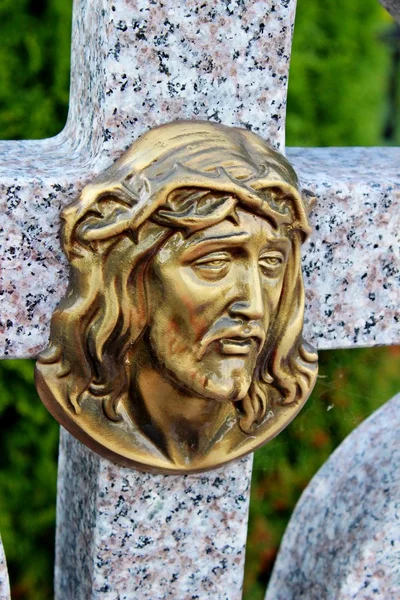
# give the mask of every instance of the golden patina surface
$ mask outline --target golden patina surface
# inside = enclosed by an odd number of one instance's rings
[[[39,357],[36,370],[37,389],[44,403],[61,424],[92,449],[120,464],[163,473],[207,470],[248,453],[277,435],[295,416],[311,392],[317,373],[317,355],[302,338],[304,303],[300,249],[309,231],[310,196],[300,191],[296,175],[287,160],[252,132],[208,122],[179,121],[150,130],[129,148],[114,165],[83,190],[79,198],[62,212],[62,244],[71,266],[69,289],[52,317],[50,345]]]

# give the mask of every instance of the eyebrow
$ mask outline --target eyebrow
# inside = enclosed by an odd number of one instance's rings
[[[233,238],[238,238],[234,241],[244,241],[248,240],[251,236],[251,234],[246,232],[234,232],[224,235],[210,236],[196,241],[192,241],[193,247],[203,243],[208,242],[216,242],[220,241],[229,240]]]
[[[251,234],[247,232],[234,232],[212,236],[191,242],[190,245],[183,250],[183,254],[186,260],[194,260],[202,251],[203,246],[217,249],[222,246],[229,244],[229,246],[237,246],[247,241],[251,238]],[[288,242],[287,238],[281,237],[276,237],[278,238],[269,239],[262,251],[263,252],[268,251],[268,245],[270,249],[274,248],[286,255],[287,251]]]
[[[204,243],[215,242],[215,243],[233,240],[234,243],[240,243],[240,242],[249,240],[251,238],[251,234],[246,232],[239,232],[237,233],[233,232],[228,234],[222,235],[211,236],[195,241],[191,241],[190,247],[196,247]],[[278,237],[274,238],[269,238],[266,245],[278,246],[282,246],[286,247],[290,241],[285,237]]]

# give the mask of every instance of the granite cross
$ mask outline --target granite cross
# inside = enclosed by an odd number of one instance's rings
[[[68,273],[58,239],[60,209],[76,197],[83,185],[117,157],[135,138],[154,125],[180,118],[206,119],[253,129],[283,151],[286,93],[296,0],[237,0],[220,2],[125,0],[75,0],[73,29],[70,110],[65,130],[52,139],[0,143],[2,160],[0,178],[2,211],[1,236],[1,357],[33,357],[46,345],[51,312],[65,291]],[[60,446],[56,580],[56,599],[188,598],[239,599],[241,593],[252,460],[251,456],[207,474],[186,476],[155,476],[124,469],[96,456],[62,430]],[[304,186],[314,191],[319,199],[313,217],[314,234],[305,251],[303,266],[307,292],[306,337],[320,349],[389,344],[399,342],[397,246],[400,220],[394,202],[400,191],[399,163],[400,152],[397,148],[288,149],[287,156],[301,175]]]

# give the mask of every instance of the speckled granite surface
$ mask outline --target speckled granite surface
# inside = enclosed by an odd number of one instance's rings
[[[313,479],[301,497],[286,531],[265,600],[373,600],[394,600],[400,598],[400,425],[400,393],[354,431],[339,447]]]
[[[328,348],[400,344],[400,148],[342,148],[300,149],[290,148],[286,154],[301,176],[303,184],[317,195],[317,207],[310,218],[315,232],[304,248],[303,268],[306,290],[306,318],[305,335],[320,349]]]
[[[240,600],[247,529],[248,495],[252,461],[250,456],[222,468],[205,474],[185,476],[167,476],[143,474],[133,470],[117,467],[96,455],[62,430],[59,472],[56,574],[56,600],[130,600],[185,599]]]
[[[0,600],[10,600],[10,592],[8,574],[6,561],[4,553],[4,550],[0,536]]]
[[[71,107],[67,126],[59,136],[49,140],[0,143],[0,207],[3,217],[0,226],[0,289],[2,308],[0,323],[0,357],[32,357],[47,344],[50,315],[67,287],[67,266],[58,242],[59,212],[93,175],[109,164],[130,142],[152,125],[179,118],[210,119],[253,128],[277,147],[283,148],[287,77],[295,1],[259,2],[255,0],[222,2],[188,0],[184,3],[119,0],[114,2],[77,0],[74,30]],[[307,337],[320,348],[400,343],[399,318],[394,309],[399,293],[399,271],[398,238],[400,211],[394,208],[400,193],[400,150],[392,148],[370,149],[289,150],[289,154],[305,183],[317,192],[318,202],[313,219],[317,226],[304,258],[307,294]]]

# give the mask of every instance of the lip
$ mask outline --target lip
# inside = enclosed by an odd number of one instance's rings
[[[238,322],[234,323],[229,319],[222,319],[216,323],[200,342],[197,358],[200,361],[212,343],[217,343],[219,349],[222,354],[238,354],[245,355],[249,354],[254,344],[258,353],[260,352],[265,340],[265,334],[259,323],[248,323]]]
[[[230,338],[221,338],[219,341],[219,345],[223,355],[247,355],[251,352],[254,340],[250,337],[245,338],[241,337],[234,337]]]

